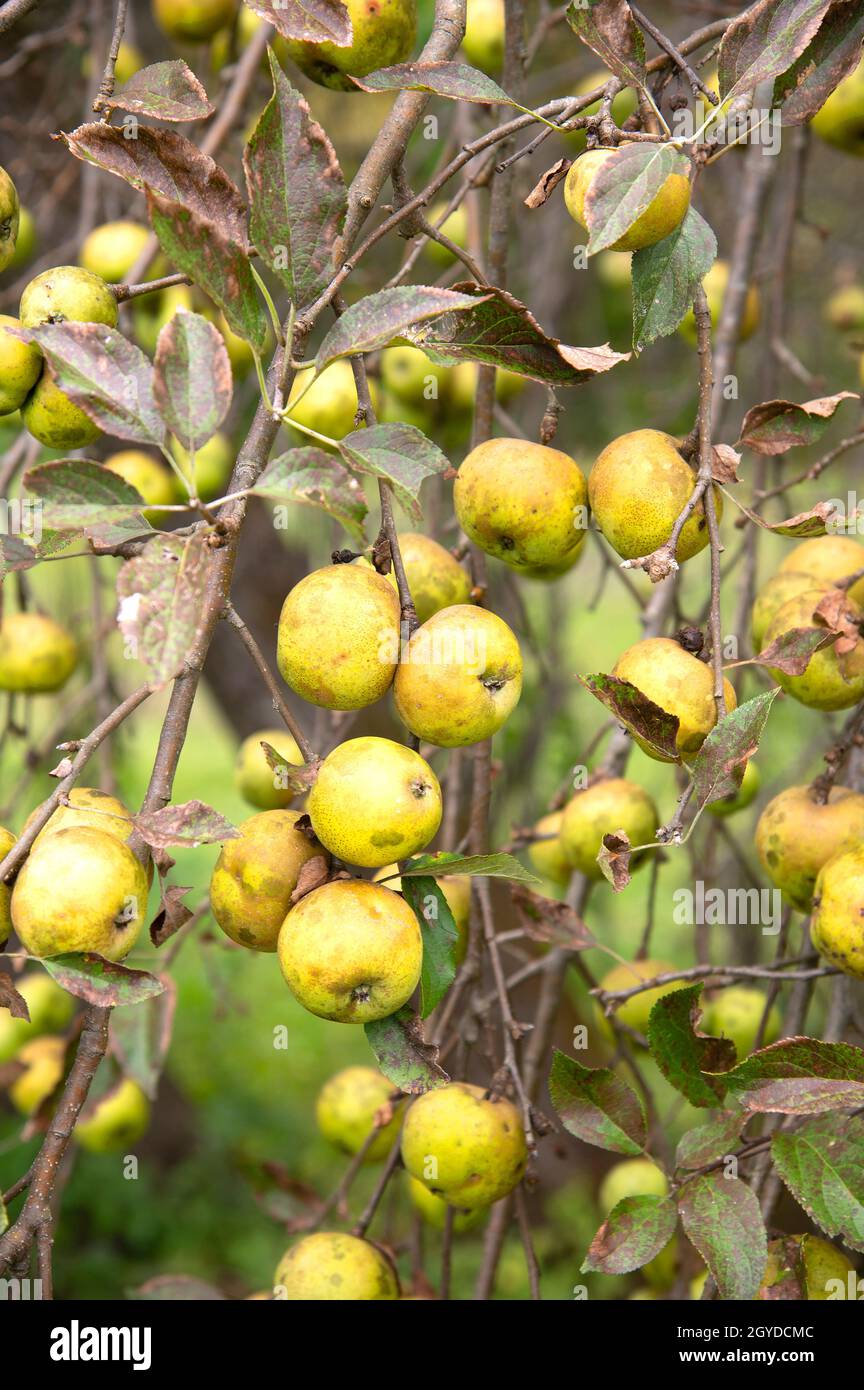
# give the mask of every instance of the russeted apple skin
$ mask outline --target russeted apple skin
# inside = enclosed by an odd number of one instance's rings
[[[399,1299],[399,1284],[395,1269],[387,1257],[370,1242],[345,1233],[316,1232],[303,1238],[286,1251],[277,1268],[274,1278],[274,1293],[276,1300],[297,1301],[372,1301]]]
[[[595,783],[574,795],[564,809],[560,830],[560,842],[571,866],[596,882],[603,877],[597,858],[605,835],[624,830],[633,848],[653,842],[659,822],[659,815],[653,800],[640,785],[622,778],[611,778]],[[645,861],[645,852],[631,856],[631,869]]]
[[[351,710],[373,704],[383,696],[392,684],[399,653],[400,604],[394,587],[368,565],[332,565],[307,575],[287,594],[278,623],[277,665],[288,685],[311,704],[330,709]]]
[[[397,1088],[381,1073],[370,1067],[352,1066],[340,1071],[329,1078],[319,1092],[315,1107],[316,1120],[321,1133],[326,1140],[344,1152],[353,1155],[359,1152],[373,1129],[376,1115],[390,1100]],[[376,1162],[385,1158],[393,1144],[401,1126],[403,1107],[393,1103],[393,1114],[388,1124],[378,1128],[374,1138],[365,1151],[364,1163]]]
[[[329,862],[329,855],[319,843],[295,828],[301,813],[284,809],[274,809],[251,816],[238,827],[238,837],[224,841],[211,878],[210,902],[214,917],[223,932],[233,941],[252,950],[275,952],[280,929],[291,904],[291,898],[303,867],[309,860],[320,856]]]
[[[815,884],[821,869],[833,856],[852,849],[864,840],[864,795],[848,787],[834,785],[825,804],[816,801],[807,785],[787,787],[769,802],[760,815],[756,828],[756,848],[762,865],[775,887],[780,890],[785,901],[799,912],[809,913],[812,909]]]
[[[843,710],[857,704],[864,696],[864,640],[859,638],[854,648],[839,658],[834,645],[815,651],[802,675],[792,675],[777,668],[769,668],[771,674],[784,691],[807,707],[828,711]],[[766,647],[790,630],[820,626],[814,612],[825,597],[824,589],[806,590],[792,598],[777,611],[765,634]],[[848,606],[855,620],[864,623],[864,610],[849,598]]]
[[[79,653],[74,639],[61,625],[49,617],[35,612],[8,613],[0,623],[0,689],[28,693],[51,693],[62,688],[77,666]]]
[[[621,436],[609,444],[598,457],[589,475],[588,496],[594,520],[613,549],[625,560],[648,555],[669,541],[675,522],[687,503],[696,485],[696,474],[679,453],[674,438],[658,430],[642,429]],[[681,529],[674,556],[680,565],[707,547],[710,534],[701,498]],[[714,496],[718,519],[722,516],[722,495],[715,487]]]
[[[490,1097],[483,1088],[460,1081],[427,1092],[412,1103],[403,1124],[402,1157],[407,1171],[431,1191],[453,1205],[468,1210],[485,1207],[510,1193],[525,1173],[528,1155],[520,1112],[508,1099]]]
[[[278,937],[278,955],[283,976],[298,1002],[313,1014],[337,1022],[362,1024],[389,1016],[409,1000],[419,982],[422,960],[422,939],[416,916],[401,896],[380,885],[360,880],[335,880],[305,895],[287,915]]]
[[[353,41],[349,47],[340,47],[331,42],[313,43],[297,40],[285,40],[284,52],[306,76],[318,84],[339,91],[358,93],[358,88],[350,80],[350,76],[362,77],[375,70],[406,61],[412,55],[416,38],[417,18],[416,0],[345,0],[353,28]]]
[[[466,746],[487,739],[500,729],[518,702],[522,684],[522,657],[517,639],[506,623],[491,611],[470,605],[457,605],[439,611],[417,629],[409,640],[394,681],[394,701],[398,715],[407,728],[418,737],[442,747]]]
[[[717,722],[717,713],[713,693],[713,672],[711,667],[683,649],[677,641],[667,638],[648,638],[637,642],[620,656],[612,672],[615,676],[633,685],[652,702],[680,719],[676,742],[681,757],[686,761],[693,757]],[[723,678],[727,714],[736,708],[737,700],[735,692],[729,681]],[[655,750],[638,735],[633,736],[647,754],[659,761],[673,761]]]
[[[676,228],[687,213],[690,202],[690,181],[684,174],[670,173],[646,209],[617,241],[609,248],[618,251],[637,251],[660,241]],[[587,229],[585,205],[592,183],[607,161],[616,157],[616,152],[609,149],[588,150],[574,162],[566,176],[564,192],[566,206],[572,218]]]
[[[575,461],[562,451],[525,440],[510,438],[496,438],[479,444],[463,459],[454,486],[454,507],[462,528],[481,549],[517,570],[551,567],[568,567],[586,536],[588,494],[584,476]]]
[[[52,833],[29,855],[19,873],[12,893],[11,910],[14,927],[26,949],[34,956],[49,956],[81,951],[95,952],[111,961],[121,961],[135,944],[146,915],[148,884],[145,869],[127,845],[110,833],[85,826],[77,826]]]
[[[821,869],[815,885],[810,935],[813,945],[826,960],[844,973],[857,979],[864,979],[864,846],[860,844],[832,857]]]
[[[308,798],[307,809],[317,838],[337,858],[362,867],[379,868],[392,861],[402,859],[426,847],[438,831],[442,814],[442,800],[439,782],[428,763],[415,751],[392,740],[366,736],[341,743],[324,760]]]
[[[864,568],[864,546],[851,536],[837,534],[810,538],[795,546],[784,559],[778,568],[778,575],[792,571],[813,575],[814,581],[813,588],[830,587]],[[859,604],[864,604],[864,578],[859,578],[846,590],[852,600]]]
[[[399,534],[400,550],[408,584],[419,622],[423,623],[443,608],[466,603],[470,596],[472,585],[468,573],[450,552],[433,539],[418,533],[408,532]]]
[[[235,785],[245,800],[261,810],[286,809],[297,794],[288,786],[278,786],[278,773],[269,764],[261,743],[266,742],[284,759],[286,765],[301,766],[304,761],[302,753],[292,735],[284,727],[280,729],[262,729],[248,736],[240,745],[235,765]]]

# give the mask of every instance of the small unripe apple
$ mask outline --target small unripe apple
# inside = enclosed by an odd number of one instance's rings
[[[308,702],[324,708],[344,710],[362,708],[381,699],[392,684],[399,656],[400,603],[393,586],[370,566],[333,564],[304,577],[287,595],[280,615],[277,646],[277,664],[284,681]]]
[[[235,459],[235,452],[228,437],[218,431],[195,453],[194,476],[194,492],[202,500],[206,502],[224,494],[229,483]],[[190,455],[178,439],[174,439],[171,446],[172,452],[185,478],[191,481],[192,476]]]
[[[281,756],[286,766],[301,766],[305,760],[292,735],[284,728],[278,729],[263,729],[249,736],[241,743],[235,766],[235,785],[246,801],[262,810],[284,809],[289,806],[296,794],[284,781],[284,774],[271,767],[261,745],[264,741]]]
[[[540,818],[533,829],[538,836],[552,836],[555,838],[539,839],[528,846],[528,857],[537,872],[560,887],[568,883],[572,871],[560,835],[563,813],[559,810]]]
[[[386,349],[381,355],[381,379],[384,386],[402,401],[416,405],[437,401],[447,378],[447,369],[434,363],[420,348],[405,344]]]
[[[833,293],[825,305],[825,317],[832,327],[841,332],[850,332],[859,333],[864,331],[864,285],[850,284],[840,288]],[[21,238],[21,233],[19,229],[19,245]]]
[[[359,1152],[375,1126],[376,1116],[386,1106],[393,1112],[387,1122],[377,1128],[374,1139],[365,1152],[364,1163],[372,1163],[386,1158],[399,1131],[403,1110],[398,1101],[391,1100],[397,1088],[387,1078],[373,1068],[353,1065],[335,1074],[324,1084],[317,1097],[315,1111],[318,1128],[325,1139],[344,1152],[352,1155]]]
[[[32,848],[42,845],[48,836],[58,831],[78,827],[94,828],[105,832],[124,842],[128,842],[134,830],[131,814],[127,808],[118,798],[97,788],[73,787],[67,795],[68,804],[61,804],[54,811],[33,842]],[[38,813],[38,808],[27,817],[23,830],[28,830],[32,821]]]
[[[617,1007],[614,1015],[620,1023],[642,1034],[647,1035],[650,1012],[656,1002],[668,993],[687,986],[687,980],[677,980],[650,988],[633,995]],[[625,991],[636,987],[641,981],[676,972],[678,967],[668,961],[657,959],[645,959],[625,963],[615,966],[599,982],[602,989],[609,992]],[[611,1024],[598,1005],[596,1009],[596,1018],[599,1029],[608,1039],[614,1035]]]
[[[653,843],[659,822],[659,814],[651,797],[640,785],[622,778],[611,778],[596,782],[573,796],[564,809],[560,830],[561,845],[571,866],[593,881],[598,881],[604,876],[597,860],[605,835],[624,830],[633,848]],[[636,869],[645,859],[645,852],[631,856],[631,868]]]
[[[805,540],[791,550],[778,568],[778,574],[792,572],[810,574],[821,583],[812,586],[817,589],[823,581],[827,585],[832,585],[864,568],[864,547],[851,536],[837,535],[826,535]],[[860,578],[847,591],[853,601],[864,605],[864,578]]]
[[[821,1237],[811,1234],[798,1235],[785,1235],[769,1241],[766,1270],[756,1298],[762,1300],[828,1301],[838,1299],[838,1282],[843,1291],[841,1298],[857,1298],[857,1292],[849,1292],[849,1275],[855,1272],[855,1265],[842,1251]]]
[[[419,983],[423,950],[418,919],[401,896],[380,885],[360,880],[334,880],[308,893],[288,914],[278,936],[278,955],[283,976],[297,1001],[316,1016],[344,1023],[364,1024],[391,1015],[408,1001]]]
[[[401,721],[418,737],[443,747],[466,746],[491,737],[504,723],[519,700],[522,681],[522,661],[518,641],[506,623],[490,611],[470,605],[456,605],[437,612],[412,635],[394,680],[394,702]]]
[[[161,508],[172,505],[180,500],[175,475],[161,462],[152,455],[141,449],[130,449],[116,452],[106,459],[103,466],[124,479],[134,488],[148,505],[143,511],[145,518],[157,527],[167,514]]]
[[[831,93],[821,108],[810,121],[811,128],[819,137],[831,145],[845,152],[860,156],[864,155],[864,58],[857,66]]]
[[[0,1009],[0,1064],[12,1058],[24,1044],[44,1034],[63,1031],[71,1020],[75,1003],[73,996],[56,984],[48,974],[41,970],[38,974],[30,974],[15,982],[15,986],[26,1002],[31,1020],[12,1017],[8,1009]]]
[[[0,315],[0,415],[6,415],[20,409],[39,377],[43,366],[42,356],[37,344],[24,342],[7,330],[21,328],[20,321],[12,316]]]
[[[66,1043],[63,1038],[51,1036],[37,1037],[21,1047],[16,1058],[26,1069],[15,1078],[9,1088],[8,1094],[16,1109],[24,1115],[33,1115],[55,1091],[63,1078],[66,1049]]]
[[[414,1177],[409,1176],[408,1181],[409,1196],[413,1207],[422,1217],[425,1222],[437,1230],[444,1230],[446,1223],[448,1211],[453,1213],[453,1230],[455,1234],[462,1234],[475,1228],[485,1220],[487,1212],[486,1207],[460,1209],[434,1193],[425,1184]]]
[[[792,675],[777,668],[769,668],[771,675],[788,694],[807,707],[831,711],[845,709],[857,704],[864,696],[864,640],[859,639],[853,649],[840,657],[833,646],[814,652],[803,674]],[[820,626],[814,613],[825,596],[823,588],[804,591],[791,599],[777,611],[765,634],[766,647],[789,630]],[[849,598],[847,606],[855,622],[864,624],[864,610]]]
[[[702,285],[707,299],[712,329],[716,330],[721,315],[729,278],[729,264],[724,260],[716,260],[703,278]],[[757,286],[753,284],[748,286],[738,337],[739,343],[748,340],[758,328],[761,314],[761,297]],[[690,309],[679,326],[679,332],[694,345],[698,339],[694,312]]]
[[[746,763],[741,783],[736,790],[708,804],[707,809],[714,816],[724,818],[748,807],[757,796],[761,782],[760,771],[753,760]]]
[[[307,807],[317,839],[335,856],[351,864],[379,868],[395,859],[404,859],[429,845],[439,828],[442,812],[440,784],[426,761],[406,745],[378,737],[361,737],[342,742],[325,758],[308,798]]]
[[[753,1051],[766,1005],[765,995],[757,988],[742,985],[725,988],[706,1004],[700,1026],[702,1031],[710,1035],[728,1038],[734,1042],[739,1061]],[[771,1005],[760,1046],[768,1046],[780,1037],[782,1026],[782,1018],[776,1005]]]
[[[419,533],[406,532],[399,535],[399,545],[408,584],[419,622],[423,623],[442,609],[466,603],[470,597],[472,584],[468,573],[450,552],[433,539]]]
[[[403,1123],[402,1160],[410,1175],[425,1185],[433,1194],[464,1210],[483,1209],[512,1191],[526,1173],[528,1154],[520,1111],[507,1099],[490,1096],[484,1088],[459,1081],[423,1093],[411,1106]]]
[[[635,251],[654,244],[664,238],[678,226],[688,211],[690,200],[690,181],[684,174],[671,173],[645,210],[610,249],[618,251]],[[564,187],[564,196],[568,212],[577,223],[587,229],[588,225],[585,210],[586,200],[595,178],[610,159],[615,160],[616,151],[608,149],[595,149],[587,151],[575,161],[568,172]]]
[[[232,22],[237,8],[237,0],[152,0],[153,15],[157,24],[167,36],[180,42],[190,43],[201,42],[212,38],[215,33]]]
[[[469,224],[467,208],[463,202],[448,215],[443,222],[439,222],[447,208],[447,199],[433,204],[428,211],[427,220],[435,228],[461,249],[467,249],[469,230]],[[441,267],[453,265],[455,258],[453,253],[440,243],[430,238],[426,243],[424,250],[425,254]]]
[[[226,935],[238,944],[254,950],[275,952],[280,928],[291,907],[291,898],[304,865],[314,857],[330,858],[321,845],[296,828],[301,813],[283,809],[273,809],[251,816],[238,827],[238,836],[224,842],[211,877],[210,902],[214,918]]]
[[[142,865],[126,844],[107,832],[81,825],[52,833],[28,857],[18,875],[12,894],[11,908],[13,925],[25,948],[34,956],[48,956],[89,950],[115,962],[123,959],[133,946],[143,924],[147,906],[148,880]]]
[[[30,328],[48,323],[77,322],[102,323],[115,328],[118,320],[117,300],[105,280],[80,266],[61,266],[49,269],[36,276],[25,288],[20,299],[19,314],[22,326]]]
[[[28,693],[50,693],[62,688],[77,666],[79,654],[77,645],[71,635],[59,624],[47,616],[32,611],[5,614],[0,625],[0,690]]]
[[[84,239],[79,256],[80,263],[85,269],[111,283],[123,282],[149,242],[150,232],[146,226],[127,220],[120,220],[99,225]]]
[[[101,430],[80,407],[73,403],[55,382],[49,367],[45,366],[35,386],[21,406],[21,420],[31,435],[46,447],[57,450],[65,450],[82,447],[93,442],[101,436]]]
[[[343,1233],[317,1232],[305,1237],[287,1251],[279,1263],[274,1278],[274,1292],[276,1300],[299,1301],[368,1301],[395,1300],[399,1298],[398,1277],[392,1264],[382,1251],[368,1241]]]
[[[619,1203],[627,1198],[641,1195],[663,1197],[668,1194],[668,1182],[664,1173],[654,1162],[646,1158],[634,1158],[616,1163],[606,1174],[599,1189],[598,1200],[604,1215],[608,1215]]]
[[[815,887],[810,932],[812,944],[829,963],[856,979],[864,979],[864,848],[860,844],[830,858],[820,871]]]
[[[559,450],[520,439],[496,438],[480,444],[462,461],[454,486],[454,507],[461,526],[477,546],[516,569],[566,564],[586,538],[588,493],[581,469],[570,457]]]
[[[462,48],[469,64],[491,75],[499,73],[503,60],[505,41],[505,11],[504,0],[467,0],[466,25]]]
[[[825,804],[815,800],[808,785],[787,788],[770,801],[761,814],[756,827],[756,848],[764,869],[787,903],[800,912],[809,913],[812,909],[814,887],[820,870],[833,856],[855,848],[864,838],[864,795],[846,787],[834,785]]]
[[[12,261],[14,257],[19,229],[20,207],[18,195],[14,183],[4,168],[0,165],[0,271],[4,270]]]
[[[417,27],[417,13],[416,0],[344,0],[352,23],[353,38],[349,47],[341,47],[329,42],[313,43],[290,39],[285,41],[284,54],[311,80],[324,87],[343,92],[359,92],[349,76],[362,77],[375,70],[407,61],[413,53]]]
[[[718,720],[713,691],[713,673],[711,667],[683,649],[677,641],[667,638],[648,638],[637,642],[620,656],[613,670],[615,676],[633,685],[652,702],[680,720],[675,744],[685,762],[693,758]],[[735,690],[725,678],[723,683],[727,713],[736,708],[737,700]],[[638,736],[633,736],[647,754],[659,761],[671,761]]]
[[[350,362],[340,359],[330,364],[317,378],[312,367],[299,371],[294,379],[289,397],[288,409],[290,414],[287,424],[294,422],[335,440],[339,440],[354,430],[358,404],[356,386]],[[369,381],[370,396],[374,407],[377,399],[376,383]],[[307,435],[302,442],[310,442]]]
[[[142,1137],[148,1127],[150,1116],[150,1102],[139,1085],[132,1078],[123,1078],[109,1090],[85,1106],[73,1132],[73,1137],[80,1147],[92,1153],[124,1153]]]
[[[605,448],[597,459],[588,477],[588,496],[594,519],[611,546],[625,560],[648,555],[668,542],[675,522],[687,503],[696,485],[696,475],[680,454],[672,437],[657,430],[643,429],[620,436]],[[710,538],[702,498],[681,529],[674,557],[680,565],[707,547]],[[722,516],[722,494],[715,487],[714,498],[718,519]]]

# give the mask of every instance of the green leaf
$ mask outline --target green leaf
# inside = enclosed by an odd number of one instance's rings
[[[817,1114],[826,1111],[852,1110],[864,1105],[864,1050],[845,1043],[828,1043],[814,1038],[795,1037],[784,1039],[754,1053],[723,1074],[722,1081],[729,1090],[734,1092],[745,1111],[755,1113]]]
[[[525,883],[540,882],[514,856],[504,852],[481,855],[463,856],[448,852],[410,859],[400,872],[402,877],[429,874],[431,870],[437,875],[448,875],[461,874],[465,875],[502,878]]]
[[[692,764],[694,796],[693,809],[698,812],[707,804],[733,794],[739,789],[747,761],[757,751],[771,708],[780,690],[774,689],[759,695],[726,714],[709,733]]]
[[[300,447],[285,452],[270,461],[252,489],[252,493],[277,504],[297,503],[319,508],[337,521],[361,543],[365,544],[364,524],[368,509],[363,491],[357,480],[333,455],[314,447]]]
[[[183,122],[203,119],[212,114],[215,109],[201,83],[183,60],[177,59],[152,64],[140,69],[104,103],[107,110],[119,109],[165,121]]]
[[[647,1138],[645,1113],[641,1100],[628,1084],[608,1068],[589,1068],[556,1049],[553,1054],[548,1086],[553,1106],[565,1129],[579,1139],[604,1149],[629,1155],[639,1155],[644,1149]]]
[[[154,395],[166,424],[188,452],[196,452],[217,432],[230,407],[233,388],[231,366],[224,338],[217,328],[201,315],[180,310],[174,314],[159,334],[154,364]]]
[[[366,92],[403,91],[411,90],[428,92],[442,97],[484,104],[499,104],[520,107],[487,74],[463,62],[449,61],[425,62],[420,61],[398,64],[379,69],[364,76],[351,78],[357,87]]]
[[[679,1141],[676,1152],[675,1168],[694,1169],[703,1167],[730,1152],[739,1139],[748,1116],[740,1111],[722,1111],[703,1124],[687,1131]]]
[[[412,521],[419,523],[422,519],[419,495],[422,484],[427,478],[446,473],[450,467],[449,461],[437,445],[415,426],[401,423],[386,423],[352,431],[339,442],[339,449],[345,461],[353,470],[383,479],[390,484],[397,499]]]
[[[450,1079],[437,1062],[438,1049],[424,1040],[421,1020],[407,1004],[390,1017],[364,1025],[364,1031],[382,1072],[394,1085],[407,1094],[420,1094],[446,1084]]]
[[[593,178],[585,198],[585,217],[589,232],[588,255],[594,255],[614,245],[647,209],[671,174],[687,175],[690,163],[685,156],[671,145],[634,143],[617,147],[604,162]]]
[[[678,1207],[686,1235],[701,1255],[715,1281],[722,1299],[748,1301],[754,1299],[764,1276],[767,1259],[767,1237],[758,1199],[750,1188],[738,1179],[715,1171],[688,1180],[678,1192]]]
[[[807,1121],[794,1131],[779,1131],[772,1137],[771,1152],[778,1173],[794,1198],[816,1224],[832,1238],[839,1238],[852,1249],[864,1252],[864,1121],[861,1117],[834,1114]]]
[[[582,1272],[597,1271],[612,1275],[627,1274],[646,1265],[666,1246],[674,1234],[677,1224],[676,1204],[669,1198],[652,1195],[638,1195],[623,1199],[613,1210],[595,1235],[581,1268]]]
[[[411,285],[393,287],[365,297],[348,308],[326,335],[316,354],[315,362],[316,372],[320,373],[333,361],[341,357],[366,353],[384,347],[393,339],[404,335],[406,330],[432,318],[473,308],[475,301],[470,296],[450,290],[426,286]]]
[[[71,994],[99,1007],[115,1007],[139,1003],[165,991],[165,983],[152,974],[109,961],[94,953],[83,953],[68,953],[42,958],[41,963],[56,982]]]
[[[65,322],[17,331],[17,335],[37,343],[48,360],[58,385],[100,428],[122,439],[161,446],[165,438],[165,428],[153,394],[153,369],[147,357],[115,329],[100,323]]]
[[[637,352],[660,337],[673,333],[692,307],[695,290],[716,259],[717,244],[714,232],[697,211],[691,207],[682,221],[671,233],[660,241],[634,253],[631,264],[633,311],[633,347]]]
[[[453,288],[474,298],[471,310],[436,319],[431,325],[413,331],[409,336],[436,363],[450,365],[471,361],[508,370],[548,385],[572,386],[580,384],[628,359],[629,355],[615,352],[606,344],[598,347],[584,348],[564,344],[545,333],[526,306],[506,291],[492,286],[480,286],[471,282],[461,282]]]
[[[667,1080],[696,1107],[715,1108],[725,1095],[726,1068],[734,1066],[736,1059],[735,1045],[730,1040],[714,1038],[697,1032],[695,1025],[701,1013],[700,998],[703,987],[701,983],[666,993],[653,1005],[649,1018],[648,1039],[651,1053]]]
[[[347,207],[347,194],[339,162],[328,136],[312,117],[306,99],[291,86],[273,54],[268,50],[274,94],[259,118],[243,156],[250,207],[250,233],[255,246],[270,269],[280,277],[297,312],[313,302],[333,274],[333,250]]]
[[[413,910],[420,925],[423,942],[423,954],[420,986],[421,990],[421,1018],[427,1018],[445,996],[456,975],[456,952],[459,940],[459,935],[447,901],[435,878],[427,876],[405,877],[401,885],[402,894]]]

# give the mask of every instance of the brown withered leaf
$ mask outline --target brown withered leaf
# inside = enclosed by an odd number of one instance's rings
[[[861,634],[858,624],[859,619],[857,611],[850,602],[846,593],[839,589],[830,589],[813,610],[813,615],[819,624],[823,624],[832,632],[841,633],[835,645],[835,650],[839,658],[852,651],[861,642]]]
[[[269,767],[280,776],[280,784],[298,794],[304,794],[308,792],[317,778],[321,760],[317,759],[310,763],[297,765],[287,763],[283,754],[279,753],[275,748],[264,740],[260,740],[260,745],[263,750]]]
[[[26,1001],[16,988],[13,977],[6,972],[0,972],[0,1009],[8,1009],[12,1018],[18,1018],[30,1022],[29,1010]]]
[[[578,913],[566,903],[555,900],[533,891],[520,883],[512,883],[510,887],[511,898],[519,916],[521,928],[531,940],[553,944],[575,951],[586,949],[596,944],[595,939]]]
[[[843,391],[831,396],[815,399],[801,404],[783,400],[775,400],[758,404],[747,411],[741,429],[738,445],[767,456],[781,454],[794,447],[812,444],[820,437],[837,408],[845,399],[858,399],[855,392]]]
[[[798,627],[782,633],[754,658],[756,664],[764,665],[790,675],[795,676],[804,674],[814,653],[831,645],[836,641],[836,634],[816,627]]]
[[[601,848],[597,856],[597,862],[604,876],[611,885],[616,893],[622,891],[630,883],[630,860],[632,847],[625,831],[622,829],[615,832],[608,833],[603,836]]]
[[[544,204],[558,185],[566,176],[573,161],[566,158],[561,158],[552,166],[543,173],[534,187],[524,200],[524,205],[530,209],[536,209]]]
[[[329,868],[327,861],[321,854],[305,862],[301,868],[296,886],[290,898],[292,905],[323,884],[328,880]]]
[[[177,933],[195,915],[181,900],[189,892],[191,887],[173,884],[164,884],[162,888],[162,896],[159,910],[150,925],[149,932],[152,944],[158,948]]]
[[[712,476],[715,481],[722,484],[726,484],[740,481],[737,470],[741,462],[742,456],[731,446],[721,444],[713,446]]]

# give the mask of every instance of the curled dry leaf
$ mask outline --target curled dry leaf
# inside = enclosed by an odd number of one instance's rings
[[[604,876],[610,883],[616,893],[622,891],[630,883],[630,861],[632,849],[628,835],[622,830],[603,835],[601,847],[596,858]]]
[[[5,972],[0,972],[0,1009],[8,1009],[12,1018],[18,1018],[30,1022],[29,1010],[26,1001],[16,988],[12,976]]]
[[[511,898],[519,916],[520,926],[527,936],[536,941],[553,944],[575,951],[586,949],[596,944],[594,937],[578,913],[566,903],[557,901],[535,892],[519,882],[510,886]]]
[[[324,856],[315,856],[303,864],[299,874],[297,884],[290,898],[292,905],[323,884],[328,880],[329,872],[328,864]]]
[[[524,200],[524,205],[530,209],[536,209],[544,204],[558,185],[566,176],[573,161],[566,158],[561,158],[542,175],[531,191]]]
[[[821,436],[829,420],[844,400],[858,398],[857,393],[844,391],[833,395],[799,404],[784,400],[776,400],[755,405],[746,413],[737,444],[754,452],[770,456],[784,453],[791,448],[813,443]]]
[[[712,457],[712,478],[719,483],[726,484],[740,481],[737,470],[741,462],[742,455],[729,445],[720,444],[713,446]]]
[[[163,884],[160,908],[150,925],[149,933],[152,944],[158,948],[177,933],[195,915],[181,900],[190,891],[190,887],[172,884]]]

